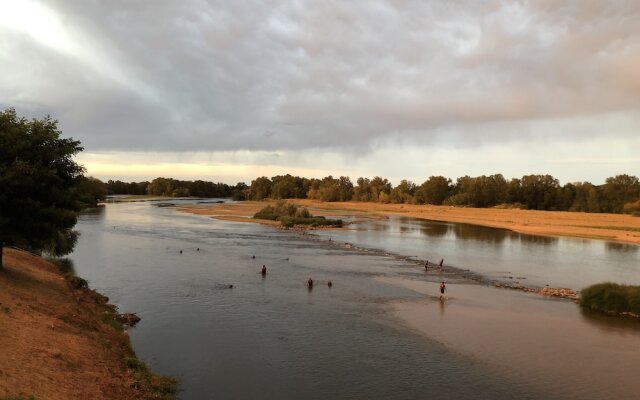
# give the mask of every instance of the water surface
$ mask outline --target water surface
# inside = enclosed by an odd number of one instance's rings
[[[110,204],[83,215],[77,225],[82,235],[72,256],[77,272],[124,311],[138,312],[143,321],[129,332],[137,354],[161,373],[182,377],[182,399],[236,398],[241,399],[357,398],[378,399],[436,398],[473,399],[585,398],[584,394],[565,388],[553,377],[510,374],[492,360],[456,349],[407,325],[395,312],[397,301],[416,302],[426,299],[420,290],[379,279],[383,277],[420,281],[428,279],[421,268],[390,256],[344,248],[317,237],[308,237],[255,224],[226,222],[155,206],[150,203]],[[472,267],[472,260],[490,260],[515,250],[501,248],[495,240],[474,239],[458,246],[474,248],[474,257],[454,256],[456,228],[435,225],[446,233],[433,236],[421,232],[433,228],[420,222],[390,219],[387,228],[373,228],[368,235],[362,232],[334,232],[330,235],[401,253],[419,255],[417,243],[426,249],[423,254],[432,257],[437,253],[446,255],[447,262]],[[531,258],[544,257],[534,245],[519,244],[519,252],[528,247]],[[616,257],[638,257],[634,251],[617,250]],[[303,285],[310,276],[317,284],[311,291]],[[265,263],[269,272],[263,279],[258,270]],[[550,385],[559,389],[551,394],[544,389]],[[621,260],[620,272],[628,267]],[[539,250],[551,245],[541,242]],[[606,249],[600,257],[608,258]],[[332,279],[333,288],[325,286]]]

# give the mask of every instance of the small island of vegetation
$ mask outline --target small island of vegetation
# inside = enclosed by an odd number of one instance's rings
[[[274,205],[269,205],[254,214],[254,219],[262,219],[266,220],[279,221],[283,227],[290,228],[296,225],[308,225],[312,227],[342,227],[344,222],[340,219],[328,219],[322,216],[314,216],[309,212],[307,208],[299,207],[293,204],[288,203],[284,201],[280,201]]]
[[[580,304],[584,307],[611,314],[640,317],[640,286],[624,285],[609,282],[592,285],[586,288],[581,291]]]

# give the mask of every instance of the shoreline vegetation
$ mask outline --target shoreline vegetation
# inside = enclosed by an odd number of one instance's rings
[[[0,359],[0,398],[51,399],[87,399],[91,398],[128,399],[153,399],[166,400],[175,399],[178,384],[175,379],[154,374],[134,353],[126,330],[119,321],[116,307],[108,303],[108,298],[89,288],[87,281],[74,275],[69,265],[63,262],[51,262],[21,250],[6,248],[4,268],[0,276],[0,346],[3,350]]]
[[[581,306],[597,311],[613,315],[633,317],[640,318],[640,286],[624,285],[608,282],[589,286],[581,291],[580,302]]]
[[[252,218],[260,220],[278,221],[283,228],[305,227],[314,228],[340,228],[344,225],[342,219],[328,219],[323,216],[313,216],[306,207],[300,207],[282,200],[273,205],[267,205],[259,211],[254,214]]]

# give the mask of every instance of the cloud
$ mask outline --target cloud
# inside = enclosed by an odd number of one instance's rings
[[[156,1],[72,2],[59,0],[33,4],[63,42],[51,42],[42,30],[37,34],[0,20],[0,106],[16,106],[21,113],[37,116],[47,112],[59,119],[65,133],[79,139],[91,151],[260,151],[312,149],[338,150],[350,154],[370,153],[385,139],[434,146],[473,146],[522,141],[549,135],[541,128],[556,120],[565,128],[562,134],[595,141],[601,132],[584,133],[580,126],[598,116],[611,122],[607,135],[630,139],[640,125],[640,28],[640,3],[619,1],[420,2],[412,1],[300,2]],[[13,3],[3,2],[0,11],[7,11]]]

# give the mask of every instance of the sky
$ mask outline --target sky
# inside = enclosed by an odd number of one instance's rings
[[[608,177],[623,173],[640,175],[640,1],[474,1],[355,0],[351,1],[259,1],[153,0],[69,1],[0,0],[0,109],[14,107],[21,116],[40,118],[48,114],[58,120],[63,136],[80,140],[85,149],[76,159],[87,168],[87,174],[106,180],[142,181],[161,176],[192,180],[201,179],[232,184],[257,177],[288,174],[310,177],[339,176],[382,176],[397,184],[403,178],[420,183],[433,174],[449,177],[501,173],[507,178],[531,174],[551,174],[562,182],[588,181],[599,185]]]

